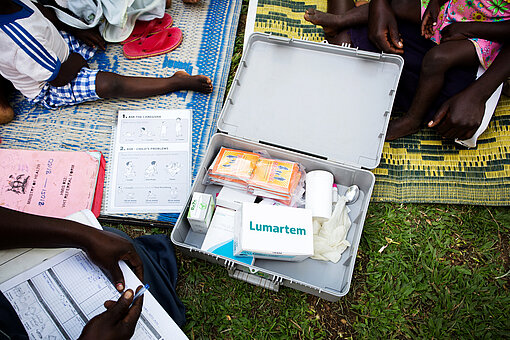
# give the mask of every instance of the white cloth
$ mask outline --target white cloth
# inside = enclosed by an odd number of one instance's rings
[[[58,73],[60,66],[69,56],[69,48],[58,31],[29,0],[19,0],[24,9],[21,11],[34,11],[29,17],[16,18],[16,14],[0,16],[0,56],[0,74],[13,83],[14,87],[29,99],[35,98],[40,92],[46,81],[53,79]]]
[[[313,222],[314,230],[314,254],[311,258],[325,261],[329,261],[336,263],[340,260],[342,253],[350,246],[350,242],[346,241],[347,234],[351,226],[351,222],[348,214],[349,209],[346,205],[346,197],[340,197],[337,203],[330,219],[321,224],[316,218]]]
[[[486,130],[494,113],[500,97],[503,88],[503,84],[501,84],[487,101],[485,105],[485,111],[483,119],[481,125],[472,137],[466,140],[461,140],[457,139],[454,141],[468,148],[475,148],[477,144],[478,137]],[[478,70],[477,77],[478,78],[486,71],[481,65]]]
[[[157,18],[162,18],[165,12],[165,0],[75,0],[67,2],[67,8],[81,19],[78,19],[57,8],[51,6],[55,11],[59,20],[73,27],[81,29],[86,29],[98,26],[103,37],[106,41],[113,42],[120,42],[126,39],[131,33],[134,27],[136,20],[143,20],[148,21]]]
[[[119,6],[116,1],[110,0],[101,0],[103,3],[105,13],[106,21],[104,21],[100,28],[103,37],[106,41],[115,42],[120,42],[128,38],[132,31],[137,20],[141,20],[148,21],[157,18],[162,18],[165,12],[165,0],[121,0],[132,2],[126,9],[120,8],[125,14],[124,16],[125,20],[120,23],[115,23],[111,21],[106,14],[109,11],[114,12],[119,10]]]

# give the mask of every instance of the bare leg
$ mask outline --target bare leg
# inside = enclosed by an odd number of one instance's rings
[[[411,0],[392,0],[391,5],[396,17],[396,18],[420,25],[421,25],[421,6],[419,1]]]
[[[4,124],[10,122],[14,117],[14,112],[11,106],[8,101],[8,96],[11,89],[11,86],[7,80],[0,76],[0,124]]]
[[[451,68],[455,66],[468,66],[477,65],[479,61],[473,44],[468,40],[460,40],[446,42],[436,46],[427,52],[423,60],[419,81],[415,96],[407,113],[402,117],[391,120],[387,133],[386,140],[393,140],[417,132],[423,123],[423,120],[431,105],[437,97],[443,86],[445,73]]]
[[[368,6],[354,7],[354,3],[353,0],[328,0],[328,14],[311,8],[306,11],[304,17],[306,20],[316,25],[322,26],[326,37],[329,43],[338,45],[351,42],[348,30],[351,27],[368,23]]]
[[[305,14],[305,19],[313,24],[323,26],[327,41],[333,44],[350,43],[350,37],[347,30],[353,26],[366,25],[368,22],[368,6],[362,5],[355,8],[353,0],[328,0],[328,14],[314,9],[308,9]],[[418,1],[414,0],[393,0],[391,4],[397,18],[415,23],[420,24],[420,6]]]
[[[183,90],[190,90],[205,93],[211,93],[213,88],[210,78],[202,75],[191,76],[187,73],[183,71],[176,72],[172,77],[166,78],[138,77],[134,77],[124,76],[113,73],[100,71],[97,75],[96,82],[96,92],[99,97],[104,98],[144,98],[156,95],[165,94],[171,92]]]

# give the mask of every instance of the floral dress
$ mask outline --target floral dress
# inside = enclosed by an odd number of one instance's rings
[[[454,22],[494,22],[510,20],[510,0],[448,0],[442,7],[437,19],[437,23],[434,34],[430,39],[439,45],[441,38],[440,31],[445,27]],[[477,52],[481,65],[487,69],[496,57],[502,47],[502,43],[476,38],[471,38]],[[421,13],[422,17],[427,7],[429,0],[421,0]]]

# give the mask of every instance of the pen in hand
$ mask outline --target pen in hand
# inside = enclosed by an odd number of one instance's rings
[[[150,286],[148,285],[150,284],[145,284],[134,296],[133,301],[131,303],[130,307],[132,306],[134,302],[148,290]]]

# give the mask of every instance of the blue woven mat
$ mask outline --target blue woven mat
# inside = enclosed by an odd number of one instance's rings
[[[20,94],[14,94],[12,101],[16,114],[15,121],[0,127],[1,148],[35,149],[44,150],[98,150],[104,153],[107,163],[107,170],[112,131],[119,109],[149,109],[188,108],[193,110],[193,177],[195,177],[211,136],[215,130],[216,119],[220,111],[225,92],[242,0],[203,0],[195,5],[186,5],[179,1],[174,1],[169,12],[174,20],[174,25],[182,29],[184,38],[181,45],[175,50],[165,55],[138,60],[127,60],[122,54],[122,46],[114,44],[109,44],[106,52],[99,52],[89,64],[93,68],[135,76],[170,76],[178,70],[183,70],[191,74],[205,74],[213,80],[214,90],[212,94],[206,95],[194,92],[181,92],[140,100],[103,100],[52,110],[32,106],[25,101]],[[123,214],[122,217],[161,221],[175,222],[179,214]],[[105,195],[109,194],[105,188]]]

